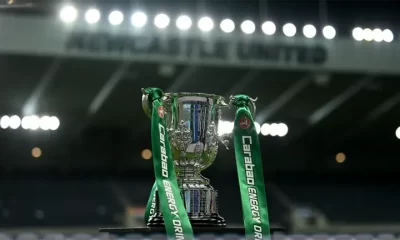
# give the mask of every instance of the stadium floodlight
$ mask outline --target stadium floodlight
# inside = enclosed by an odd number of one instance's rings
[[[267,21],[263,23],[261,27],[263,32],[267,35],[271,35],[275,34],[276,30],[276,26],[273,22],[269,21]]]
[[[229,134],[232,133],[234,127],[234,123],[229,121],[220,120],[218,126],[218,135],[221,136],[225,134]]]
[[[399,126],[396,130],[395,134],[398,139],[400,139],[400,128]]]
[[[59,15],[61,20],[65,23],[70,23],[74,22],[77,18],[78,13],[76,8],[72,6],[64,6],[60,11],[60,15]]]
[[[278,135],[279,131],[279,127],[277,123],[272,123],[270,126],[269,133],[272,137],[273,135],[273,137]]]
[[[205,32],[209,32],[210,31],[214,28],[214,24],[211,18],[209,17],[202,17],[198,22],[198,27],[201,31]]]
[[[251,34],[255,32],[255,27],[256,29],[254,22],[253,22],[249,20],[246,20],[242,22],[241,26],[241,30],[246,34]]]
[[[353,38],[357,41],[362,41],[364,38],[363,29],[359,27],[357,27],[352,30],[352,34]]]
[[[14,115],[10,117],[9,127],[12,129],[17,129],[19,128],[21,124],[21,120],[19,116],[15,115]]]
[[[3,129],[5,129],[9,127],[10,125],[10,117],[8,116],[3,116],[0,120],[0,127]]]
[[[167,28],[170,23],[170,18],[165,14],[158,14],[154,19],[154,25],[158,28],[162,29]]]
[[[235,27],[235,26],[234,22],[230,19],[223,19],[225,20],[221,21],[220,26],[221,30],[227,33],[230,33],[234,31]]]
[[[147,21],[147,15],[145,13],[141,12],[136,12],[132,14],[131,19],[131,24],[135,27],[140,28],[146,25]]]
[[[60,125],[60,121],[57,117],[53,116],[51,118],[50,116],[49,123],[49,129],[55,131],[53,130],[57,130],[58,129]]]
[[[266,123],[264,123],[261,127],[260,131],[263,136],[266,136],[270,134],[270,124]]]
[[[381,29],[377,28],[372,31],[373,39],[376,42],[382,42],[384,37],[383,38],[383,33]]]
[[[295,25],[291,23],[288,23],[284,25],[283,28],[283,33],[288,37],[293,37],[296,33],[296,29]]]
[[[49,130],[50,128],[50,117],[48,116],[44,116],[40,118],[39,123],[39,127],[43,130]]]
[[[383,32],[383,40],[386,42],[392,42],[394,38],[394,36],[391,30],[387,29],[386,28]]]
[[[310,38],[314,38],[316,35],[317,31],[315,27],[316,26],[310,25],[312,24],[308,24],[303,27],[303,33],[305,37]]]
[[[277,126],[277,136],[282,137],[286,136],[288,132],[288,130],[289,130],[287,125],[284,123],[279,123]]]
[[[110,23],[110,24],[115,25],[119,25],[123,22],[124,18],[124,16],[122,12],[120,11],[112,11],[109,15],[108,19]]]
[[[25,116],[24,118],[23,116],[21,123],[21,127],[26,130],[29,129],[30,129],[30,122],[31,124],[30,116]]]
[[[363,39],[367,41],[372,41],[373,39],[373,33],[371,29],[369,28],[365,28],[363,31]]]
[[[31,130],[35,130],[39,129],[40,125],[40,118],[37,116],[30,116],[29,119],[29,126]]]
[[[101,16],[99,10],[95,9],[90,9],[86,12],[85,16],[85,20],[90,24],[93,24],[97,23],[100,19]]]
[[[185,15],[178,17],[176,21],[176,26],[181,30],[186,30],[190,29],[192,25],[192,21],[191,18]]]
[[[329,25],[324,27],[322,32],[324,37],[327,39],[333,39],[336,35],[336,31],[334,27]]]

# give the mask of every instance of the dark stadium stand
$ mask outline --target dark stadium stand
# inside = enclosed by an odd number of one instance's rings
[[[100,184],[96,181],[59,181],[41,180],[19,181],[14,180],[12,181],[0,181],[0,187],[3,191],[0,195],[1,205],[1,209],[7,209],[8,215],[0,215],[0,227],[27,226],[37,226],[90,225],[100,225],[105,226],[115,224],[113,217],[114,212],[123,212],[122,208],[118,203],[111,190],[105,183]]]
[[[381,223],[400,223],[400,210],[399,206],[400,198],[400,194],[396,185],[370,184],[370,185],[353,183],[349,184],[340,183],[332,184],[313,184],[296,182],[296,184],[279,184],[280,188],[288,195],[291,200],[300,205],[303,204],[312,205],[324,213],[331,222],[338,223],[352,223],[363,224],[380,222]]]

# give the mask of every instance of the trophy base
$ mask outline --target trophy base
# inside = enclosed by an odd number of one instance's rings
[[[165,227],[140,227],[136,228],[100,228],[99,231],[101,232],[110,234],[118,236],[124,236],[130,234],[139,234],[143,236],[147,236],[152,235],[159,234],[163,235],[166,234]],[[245,235],[245,231],[244,227],[216,227],[218,228],[212,227],[193,227],[194,236],[195,235],[207,234],[222,235],[232,234],[244,236]],[[286,233],[286,229],[280,226],[272,225],[270,228],[270,234],[279,233]]]
[[[226,225],[225,219],[220,216],[217,214],[213,214],[209,217],[199,217],[189,216],[190,222],[193,227],[225,227]],[[147,226],[151,228],[156,227],[164,227],[164,220],[161,214],[157,213],[151,217],[148,222]]]

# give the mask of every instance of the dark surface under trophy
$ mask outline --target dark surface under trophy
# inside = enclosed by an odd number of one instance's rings
[[[192,93],[165,93],[160,100],[162,108],[160,113],[165,121],[166,131],[169,139],[174,168],[182,200],[195,234],[202,232],[216,232],[244,234],[244,228],[232,228],[226,227],[226,223],[223,217],[219,215],[218,210],[218,191],[212,187],[209,180],[201,175],[202,171],[211,166],[216,159],[219,145],[220,142],[227,147],[229,143],[228,139],[229,135],[219,135],[218,132],[219,123],[221,118],[222,110],[231,106],[225,102],[223,97],[214,94]],[[135,232],[142,233],[165,232],[163,215],[160,207],[161,203],[158,194],[154,194],[155,197],[153,201],[154,209],[147,222],[147,228],[137,228],[101,229],[102,232],[119,233],[123,234]],[[142,106],[146,115],[151,118],[153,107],[148,95],[145,92],[142,98]],[[254,116],[255,110],[255,106],[253,101],[249,106],[251,112]],[[271,227],[271,232],[284,230],[279,227]],[[237,214],[241,214],[240,210]]]

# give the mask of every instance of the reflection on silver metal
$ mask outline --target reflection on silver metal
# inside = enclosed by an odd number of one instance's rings
[[[229,141],[222,139],[226,136],[217,136],[218,124],[221,117],[221,109],[230,106],[224,102],[224,98],[220,96],[211,94],[191,93],[166,93],[162,100],[164,108],[164,114],[169,136],[172,155],[174,162],[176,175],[181,191],[182,198],[192,225],[214,225],[224,226],[226,221],[218,215],[218,208],[217,201],[218,195],[216,190],[209,184],[209,180],[201,176],[200,172],[210,166],[214,161],[217,154],[219,140],[227,147]],[[151,116],[151,105],[146,94],[142,99],[142,105],[145,112],[148,116]],[[158,200],[156,211],[159,211],[155,215],[160,216]]]

